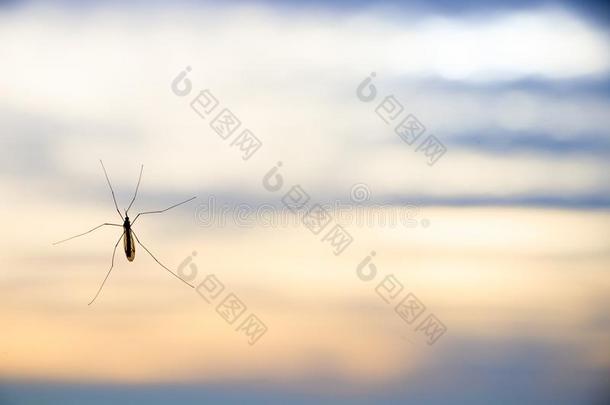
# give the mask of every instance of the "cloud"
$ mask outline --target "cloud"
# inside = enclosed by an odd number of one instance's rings
[[[120,191],[130,190],[140,162],[145,163],[145,187],[161,201],[163,193],[175,195],[217,191],[255,197],[265,195],[259,179],[278,159],[283,161],[287,177],[325,198],[348,195],[350,184],[366,181],[379,196],[462,197],[483,196],[508,197],[606,196],[609,106],[607,93],[573,83],[601,83],[610,70],[609,43],[604,30],[563,9],[546,8],[493,15],[487,20],[470,16],[450,18],[426,14],[407,26],[381,9],[355,10],[338,18],[321,8],[304,12],[288,8],[275,10],[262,5],[153,7],[147,9],[128,7],[55,8],[41,4],[0,9],[0,104],[10,125],[2,153],[6,176],[32,178],[25,168],[42,167],[47,180],[72,190],[99,179],[98,158],[105,158]],[[196,89],[208,88],[264,142],[264,149],[246,164],[189,108],[188,100],[178,98],[170,92],[170,82],[187,64],[194,68],[190,77]],[[356,85],[374,69],[381,97],[391,93],[451,150],[433,169],[374,114],[374,105],[361,103],[355,96]],[[547,86],[565,89],[559,94],[526,83],[532,77]]]

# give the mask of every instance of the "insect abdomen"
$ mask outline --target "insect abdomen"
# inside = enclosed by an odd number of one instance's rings
[[[127,258],[130,262],[134,260],[135,256],[135,246],[133,236],[131,229],[126,229],[125,232],[123,240],[124,240],[124,247],[125,253]]]

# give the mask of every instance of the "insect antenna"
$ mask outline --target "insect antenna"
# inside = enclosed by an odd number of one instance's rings
[[[127,216],[128,212],[135,200],[137,195],[140,183],[142,177],[143,165],[141,165],[141,169],[140,172],[139,177],[136,188],[135,193],[128,207],[125,211],[125,215]]]
[[[132,231],[132,232],[138,244],[162,267],[181,281],[192,288],[194,288],[195,287],[180,277],[175,273],[160,262],[146,247],[142,244],[133,230]]]
[[[114,260],[116,252],[117,247],[123,237],[125,233],[125,230],[123,233],[116,243],[114,247],[111,264],[111,266],[97,292],[93,298],[89,303],[88,305],[91,305],[96,299],[100,293],[114,266]]]
[[[122,220],[124,220],[123,216],[122,216],[118,207],[113,189],[110,181],[105,168],[101,159],[100,158],[100,162],[102,166],[106,179],[110,188],[115,207],[120,216]]]

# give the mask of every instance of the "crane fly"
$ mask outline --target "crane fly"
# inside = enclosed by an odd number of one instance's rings
[[[125,211],[125,216],[122,215],[117,204],[114,191],[102,160],[99,160],[111,192],[115,207],[117,212],[121,218],[122,224],[112,223],[107,222],[97,226],[85,232],[54,243],[56,245],[90,233],[104,226],[117,226],[123,228],[123,232],[117,241],[114,246],[110,268],[107,273],[95,295],[88,305],[91,305],[97,298],[105,284],[114,266],[114,261],[118,245],[123,239],[123,244],[124,252],[128,261],[132,262],[135,258],[135,245],[136,243],[141,247],[162,267],[178,279],[192,288],[195,287],[181,278],[175,273],[163,264],[142,244],[132,227],[140,216],[149,214],[162,213],[183,204],[191,201],[197,197],[193,197],[162,210],[142,212],[138,213],[131,222],[129,217],[128,212],[136,199],[143,172],[143,165],[141,165],[139,177],[134,195],[128,207]]]

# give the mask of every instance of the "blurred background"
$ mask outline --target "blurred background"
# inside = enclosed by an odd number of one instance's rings
[[[610,401],[610,79],[609,11],[607,2],[557,1],[321,2],[64,2],[0,1],[0,219],[3,224],[0,277],[0,404],[225,403],[601,404]],[[134,227],[140,239],[160,261],[198,285],[211,275],[226,288],[210,302],[170,275],[137,245],[135,262],[127,262],[119,244],[113,272],[96,302],[88,306],[108,269],[121,228],[109,226],[55,247],[51,243],[119,219],[98,160],[103,158],[122,212],[132,198],[141,164],[145,167],[138,197],[130,213],[162,209],[195,195],[198,199],[162,214],[142,216]],[[340,255],[305,226],[262,223],[280,215],[282,196],[297,184],[311,196],[309,204],[331,204],[334,219],[356,212],[391,216],[409,209],[409,223],[342,224],[353,240]],[[222,107],[232,110],[244,128],[248,128],[263,144],[247,161],[231,137],[224,141],[209,124]],[[427,129],[419,141],[409,146],[393,129],[409,113]],[[395,309],[410,292],[426,307],[420,318],[406,322]],[[239,204],[265,208],[266,216],[241,227],[232,220]],[[391,94],[405,109],[395,123],[386,123],[375,110]],[[201,117],[190,104],[206,88],[220,102],[212,115]],[[432,133],[447,150],[433,165],[418,144]],[[223,318],[222,302],[233,293],[247,309],[232,324]],[[280,191],[268,191],[262,179],[280,160],[284,184]],[[357,87],[374,72],[375,99],[367,103],[357,96]],[[255,335],[240,327],[252,314],[264,325]],[[228,211],[226,224],[207,220],[213,210]],[[443,326],[432,334],[423,320],[436,318]],[[357,271],[376,268],[374,279],[364,281]]]

